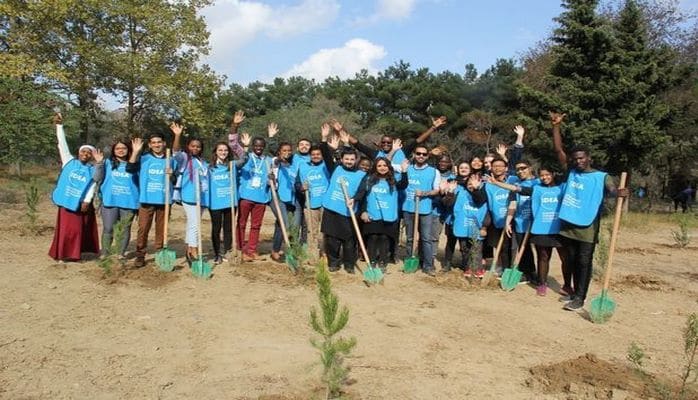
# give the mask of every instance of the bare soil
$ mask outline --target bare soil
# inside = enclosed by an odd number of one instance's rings
[[[0,221],[2,262],[0,328],[0,399],[302,399],[322,397],[317,354],[308,341],[315,336],[308,325],[309,309],[317,303],[312,271],[297,277],[284,264],[267,261],[215,267],[213,279],[206,281],[191,276],[181,257],[174,273],[159,273],[151,258],[144,270],[116,265],[107,276],[93,257],[79,263],[58,264],[46,256],[53,232],[46,228],[41,235],[27,234],[21,205],[4,203]],[[611,294],[618,307],[612,319],[604,325],[591,324],[585,312],[566,312],[554,291],[560,284],[559,264],[554,259],[548,296],[539,298],[532,287],[521,285],[509,293],[468,280],[456,271],[435,278],[399,272],[401,265],[390,265],[384,284],[367,287],[359,276],[340,272],[332,274],[334,289],[351,312],[345,335],[357,337],[358,345],[346,362],[351,369],[345,395],[355,399],[538,399],[635,398],[661,398],[654,381],[674,385],[684,365],[682,331],[688,315],[698,310],[698,250],[694,245],[682,250],[672,247],[670,216],[654,215],[651,223],[621,229]],[[645,377],[630,368],[625,356],[631,342],[635,342],[646,352]],[[182,256],[184,219],[181,208],[175,208],[171,226],[171,246]],[[57,210],[46,200],[41,205],[40,225],[51,227]],[[271,215],[268,211],[260,254],[268,254],[271,231]],[[596,281],[590,291],[591,298],[601,291]],[[208,217],[205,213],[204,232],[209,232]],[[204,251],[211,251],[205,238]]]

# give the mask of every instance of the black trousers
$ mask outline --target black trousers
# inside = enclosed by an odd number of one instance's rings
[[[579,297],[583,300],[586,299],[593,271],[593,256],[596,244],[585,242],[563,237],[563,244],[567,253],[567,261],[572,271],[574,282],[579,287],[575,287],[575,295]]]
[[[529,241],[528,241],[519,264],[519,268],[523,273],[526,276],[533,281],[538,281],[537,277],[534,258],[532,248]],[[513,257],[515,257],[520,245],[523,240],[525,233],[515,233],[515,243],[512,243],[512,253]]]
[[[370,234],[365,236],[365,240],[369,257],[371,262],[376,262],[383,265],[388,264],[390,260],[390,243],[391,239],[388,235],[382,234]]]
[[[212,227],[211,234],[213,247],[215,255],[221,255],[221,246],[220,233],[222,227],[223,235],[224,248],[223,253],[224,253],[232,249],[232,227],[231,223],[232,219],[232,215],[231,208],[225,208],[227,209],[213,210],[209,209]]]
[[[353,270],[357,260],[356,239],[352,236],[346,239],[342,239],[329,235],[325,234],[324,238],[325,250],[328,260],[329,268],[339,268],[342,263],[346,270]]]

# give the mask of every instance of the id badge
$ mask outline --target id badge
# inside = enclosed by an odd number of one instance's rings
[[[256,188],[260,188],[261,186],[261,178],[258,176],[256,176],[252,178],[251,183],[251,187]]]

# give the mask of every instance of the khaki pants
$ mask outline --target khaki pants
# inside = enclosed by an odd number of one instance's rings
[[[155,218],[155,251],[159,250],[163,248],[164,234],[165,206],[161,205],[141,204],[141,205],[138,211],[138,228],[136,248],[136,259],[143,259],[145,256],[147,245],[148,236],[152,223],[153,215]]]
[[[305,209],[304,212],[308,220],[307,224],[309,229],[308,231],[308,255],[311,260],[316,260],[322,255],[324,247],[323,244],[323,236],[320,232],[322,217],[322,207],[315,209]]]

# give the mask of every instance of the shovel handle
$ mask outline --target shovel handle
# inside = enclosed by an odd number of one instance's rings
[[[519,247],[514,260],[514,265],[518,265],[528,244],[528,240],[530,236],[530,225],[529,227],[525,233],[524,237],[522,241],[519,245]],[[503,234],[505,234],[504,231]]]
[[[603,288],[605,292],[609,286],[611,274],[613,260],[618,233],[624,198],[622,197],[617,197],[615,212],[609,247],[609,251],[604,279]],[[624,189],[626,184],[627,174],[626,172],[622,172],[618,189]]]
[[[359,243],[360,248],[365,259],[370,264],[370,259],[366,250],[365,246],[356,217],[354,212],[353,207],[348,207],[353,226]],[[340,184],[345,198],[345,202],[348,202],[349,198],[346,183],[347,182],[341,181]],[[357,267],[363,275],[363,271],[357,266]]]
[[[493,258],[490,269],[490,272],[493,272],[495,270],[503,244],[505,232],[502,230],[497,246],[494,253]]]
[[[230,161],[229,164],[230,183],[231,191],[231,221],[232,243],[232,250],[234,255],[237,250],[237,240],[236,225],[237,221],[235,208],[235,204],[236,183],[234,174],[233,169],[233,161]]]
[[[164,222],[163,231],[164,229],[163,238],[163,245],[166,249],[168,245],[168,225],[170,206],[170,174],[166,173],[165,176],[164,189],[165,187],[165,211]],[[170,166],[170,161],[171,151],[168,147],[166,150],[166,159],[165,172]]]
[[[203,264],[202,247],[201,210],[201,191],[199,170],[198,166],[194,172],[196,200],[196,213],[197,225],[198,241],[197,245],[198,257]],[[192,162],[192,167],[193,169],[196,163]]]
[[[413,235],[412,251],[411,253],[414,257],[417,250],[418,241],[417,240],[419,220],[419,205],[420,197],[416,196],[416,192],[415,195],[415,208],[413,228]]]
[[[309,192],[310,188],[308,185],[308,189],[305,190],[305,200],[306,204],[307,214],[305,219],[308,232],[308,236],[310,236],[310,233],[313,232],[310,214],[311,212],[310,199]]]
[[[290,248],[290,244],[283,217],[281,213],[278,196],[276,190],[276,184],[274,180],[269,180],[270,182],[273,202],[277,215],[277,219],[281,228],[283,238],[285,243],[288,248]],[[267,166],[268,172],[273,174],[270,161],[267,158]]]

